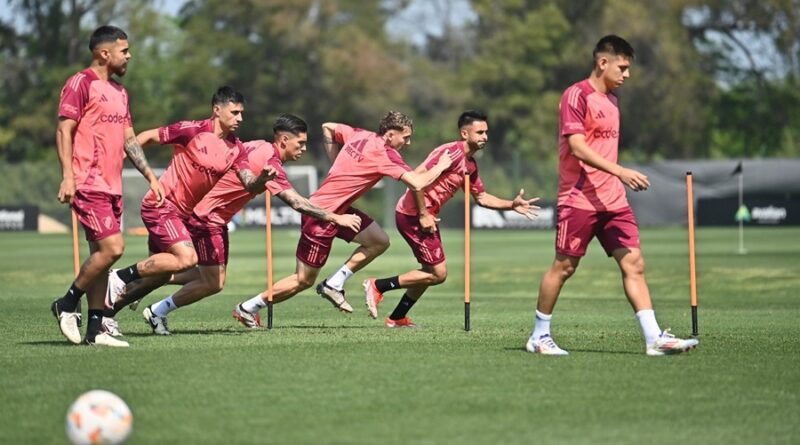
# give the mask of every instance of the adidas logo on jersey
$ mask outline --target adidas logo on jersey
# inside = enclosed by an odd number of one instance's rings
[[[601,109],[596,113],[595,119],[601,119],[605,118],[605,116]]]

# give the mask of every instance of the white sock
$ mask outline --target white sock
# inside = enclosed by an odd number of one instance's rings
[[[535,318],[534,327],[531,337],[536,340],[540,339],[543,335],[550,335],[550,323],[552,318],[552,314],[548,315],[536,310],[536,314]]]
[[[347,279],[349,279],[354,273],[344,264],[340,269],[326,279],[326,282],[328,286],[337,290],[342,290]]]
[[[241,304],[242,309],[249,313],[254,314],[258,312],[261,309],[267,306],[267,303],[262,299],[261,294],[259,294]]]
[[[639,322],[647,344],[649,345],[654,343],[662,333],[655,317],[654,310],[650,309],[647,310],[642,310],[636,313],[636,316]]]
[[[177,308],[173,300],[173,298],[171,295],[166,298],[158,302],[151,306],[151,310],[153,314],[159,317],[165,317],[171,312]]]

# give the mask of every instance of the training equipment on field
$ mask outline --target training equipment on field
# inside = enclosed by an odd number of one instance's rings
[[[273,325],[273,269],[272,246],[272,226],[271,193],[267,190],[265,193],[265,212],[266,221],[265,225],[266,239],[266,252],[267,264],[266,268],[267,282],[267,329],[272,329]]]
[[[70,406],[66,416],[66,433],[71,443],[77,445],[83,445],[102,444],[115,445],[124,443],[132,431],[133,416],[127,404],[118,396],[108,391],[102,390],[93,390],[83,394]]]
[[[465,313],[464,326],[464,331],[470,331],[471,327],[470,320],[470,235],[471,224],[470,217],[470,177],[467,172],[464,177],[464,247],[464,276],[465,274],[464,309]]]
[[[77,214],[73,208],[71,211],[72,235],[73,257],[74,275],[76,279],[80,271],[80,251],[78,239],[78,223]],[[77,314],[77,326],[81,328],[82,322],[82,315],[81,301],[79,300],[75,311]]]
[[[696,274],[695,249],[694,211],[693,182],[692,171],[686,173],[687,194],[689,250],[690,291],[690,297],[692,324],[692,336],[699,336],[698,325],[698,317],[697,310],[698,306],[697,299]]]

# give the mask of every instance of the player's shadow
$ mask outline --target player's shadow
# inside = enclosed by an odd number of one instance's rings
[[[79,346],[81,345],[76,345],[68,341],[61,339],[63,340],[46,340],[34,341],[18,342],[17,345],[34,346],[61,346],[70,347]]]
[[[273,328],[282,329],[280,328],[291,329],[321,329],[319,330],[328,329],[374,329],[378,326],[350,325],[339,325],[335,326],[331,325],[289,325],[287,326],[276,326]]]
[[[250,334],[252,330],[240,330],[233,328],[194,329],[176,329],[170,329],[171,335],[169,336],[182,335],[243,335]],[[160,336],[153,333],[137,332],[127,332],[123,335],[126,337],[157,337]]]
[[[576,352],[587,353],[610,354],[640,355],[640,353],[626,350],[610,350],[588,349],[575,349],[573,348],[568,350],[571,353]],[[524,346],[522,347],[507,347],[503,349],[508,352],[524,352],[529,353]]]

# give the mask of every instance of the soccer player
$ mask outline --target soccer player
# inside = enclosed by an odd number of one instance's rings
[[[641,250],[637,223],[626,197],[624,185],[637,192],[649,188],[648,178],[640,172],[620,166],[617,162],[620,133],[620,117],[615,90],[629,78],[635,51],[628,42],[614,34],[601,38],[593,51],[594,67],[588,78],[567,88],[560,103],[559,158],[559,181],[555,260],[541,281],[533,331],[525,347],[529,352],[551,355],[568,355],[566,351],[557,346],[550,334],[550,323],[554,307],[564,283],[573,275],[591,240],[597,237],[608,256],[613,257],[620,268],[625,293],[636,315],[644,335],[646,355],[663,355],[683,352],[697,345],[697,340],[676,338],[666,330],[662,332],[656,320],[645,274],[645,264]]]
[[[110,272],[105,304],[107,308],[113,308],[115,303],[124,293],[125,285],[138,279],[143,279],[143,285],[155,288],[167,282],[173,274],[196,266],[198,259],[187,225],[195,206],[229,170],[233,170],[245,190],[256,193],[263,189],[265,182],[274,178],[276,171],[272,165],[266,164],[257,177],[250,169],[246,150],[234,133],[243,120],[244,96],[230,86],[223,86],[218,89],[212,98],[212,116],[206,120],[196,121],[181,121],[171,125],[141,132],[137,137],[142,146],[154,143],[175,145],[171,163],[159,180],[165,192],[164,204],[160,207],[156,206],[154,194],[150,191],[144,196],[141,206],[141,217],[149,233],[148,245],[152,256],[130,266]],[[148,307],[142,313],[153,329],[159,329],[159,319],[152,314],[152,309]]]
[[[152,305],[150,310],[155,321],[154,334],[169,335],[166,315],[178,308],[189,305],[221,291],[225,282],[229,251],[227,223],[258,194],[245,190],[234,172],[229,171],[195,207],[187,226],[198,255],[198,266],[173,277],[171,284],[184,284],[176,293]],[[276,170],[277,176],[266,184],[258,193],[268,190],[295,210],[311,217],[330,222],[352,231],[359,231],[360,219],[357,215],[347,214],[338,215],[319,208],[297,193],[287,178],[283,165],[286,161],[297,161],[306,150],[307,138],[307,123],[298,117],[290,114],[283,114],[273,124],[273,142],[258,140],[244,143],[251,168],[257,170],[268,164]],[[131,301],[144,297],[136,287],[129,287],[124,298],[114,304],[117,311]]]
[[[85,340],[86,344],[125,347],[129,345],[102,332],[103,297],[107,282],[107,270],[123,255],[124,241],[119,227],[122,210],[122,167],[125,154],[149,182],[154,205],[162,205],[164,193],[161,186],[149,166],[132,127],[127,90],[111,76],[123,77],[131,56],[126,32],[112,26],[101,26],[92,33],[89,43],[93,58],[90,66],[69,78],[61,92],[56,141],[63,179],[58,192],[58,200],[62,203],[70,203],[82,224],[90,249],[90,255],[83,264],[78,275],[65,295],[52,303],[51,309],[64,336],[73,343],[80,344],[78,303],[84,294],[88,294],[89,316]]]
[[[381,279],[369,278],[363,282],[367,306],[376,318],[378,305],[383,300],[383,293],[392,290],[407,289],[396,308],[384,321],[385,327],[416,327],[407,314],[429,286],[437,285],[445,281],[447,274],[445,256],[437,225],[439,209],[463,186],[465,173],[470,175],[470,193],[480,206],[499,210],[513,210],[529,218],[533,218],[538,207],[533,204],[540,198],[524,199],[524,189],[512,200],[502,199],[486,192],[473,156],[487,144],[489,129],[487,116],[479,111],[472,110],[461,113],[457,123],[460,137],[458,141],[446,143],[433,150],[427,158],[415,171],[422,173],[433,167],[446,150],[453,154],[453,164],[447,169],[429,186],[422,191],[407,190],[397,203],[395,216],[397,228],[410,247],[421,268],[398,275]]]
[[[317,293],[343,312],[352,313],[352,307],[345,299],[344,283],[352,274],[365,266],[389,247],[389,238],[383,229],[366,214],[350,205],[385,176],[401,181],[414,190],[420,190],[432,183],[451,163],[450,153],[446,152],[429,171],[422,173],[414,172],[403,160],[399,151],[411,142],[413,124],[410,118],[396,111],[390,111],[381,119],[377,133],[355,128],[339,123],[323,123],[324,148],[334,163],[321,187],[309,197],[311,203],[327,211],[339,214],[351,213],[360,216],[361,224],[357,231],[306,216],[302,217],[301,237],[296,252],[296,272],[274,284],[272,301],[279,303],[312,286],[329,255],[334,238],[340,238],[359,245],[341,268],[317,286]],[[266,305],[267,292],[263,292],[236,306],[234,316],[246,327],[255,328],[259,326],[258,311]]]

